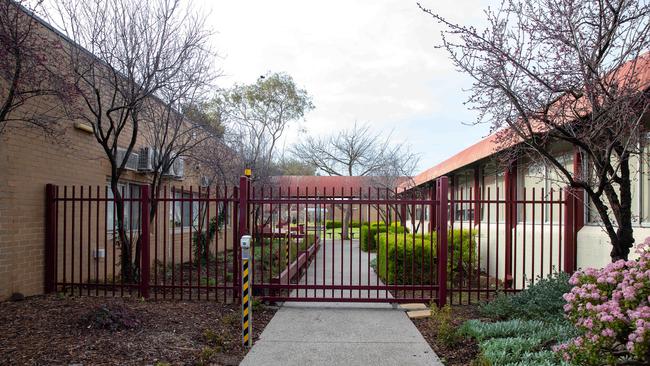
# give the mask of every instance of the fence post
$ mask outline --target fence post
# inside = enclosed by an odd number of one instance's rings
[[[473,187],[474,213],[473,217],[474,223],[474,227],[480,224],[481,220],[480,185],[480,171],[478,165],[474,167],[474,180]]]
[[[437,237],[438,279],[438,306],[442,307],[446,305],[447,295],[447,253],[448,247],[447,243],[448,229],[448,178],[445,176],[439,178],[436,182],[437,187],[436,191],[438,204]]]
[[[241,274],[242,272],[241,289],[242,327],[242,342],[245,347],[252,347],[252,308],[251,306],[252,290],[249,272],[250,247],[251,243],[251,235],[242,235],[240,242],[240,246],[242,255]]]
[[[576,232],[577,234],[576,225],[576,199],[575,195],[577,191],[567,186],[564,193],[564,255],[563,272],[572,273],[575,271],[576,255],[575,251],[576,245]]]
[[[141,187],[140,203],[141,201],[141,222],[140,245],[141,254],[140,271],[140,293],[143,298],[149,298],[150,282],[150,232],[149,228],[150,220],[150,205],[151,199],[148,184]]]
[[[56,187],[52,184],[46,184],[46,206],[45,229],[45,260],[44,283],[44,291],[46,294],[56,291],[56,240],[56,228],[57,224],[56,209],[56,204],[55,200],[56,196]]]
[[[245,175],[241,176],[239,182],[239,187],[237,191],[238,195],[237,217],[238,233],[235,243],[240,242],[243,236],[249,234],[249,204],[250,170],[246,168]],[[241,267],[242,255],[241,246],[238,248],[234,248],[236,255],[236,262],[234,266],[235,270],[234,277],[236,280],[236,284],[237,290],[241,292],[240,288],[241,284]]]
[[[512,254],[513,246],[513,230],[515,226],[516,204],[515,198],[516,194],[516,169],[514,165],[510,165],[506,169],[504,176],[505,204],[505,254],[504,258],[505,278],[504,284],[505,288],[512,288],[513,280],[512,268],[513,258]]]

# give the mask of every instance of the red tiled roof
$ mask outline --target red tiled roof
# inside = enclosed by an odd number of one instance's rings
[[[446,174],[481,160],[518,143],[515,138],[505,142],[500,138],[500,131],[484,138],[478,142],[472,145],[438,164],[422,172],[414,177],[412,181],[403,183],[398,190],[406,190],[433,180]],[[635,60],[627,62],[617,70],[611,73],[608,77],[624,80],[628,80],[631,72],[639,82],[638,86],[640,90],[646,90],[650,85],[650,52],[647,52]],[[560,102],[559,105],[567,105]],[[580,105],[576,107],[580,110]]]
[[[373,189],[377,187],[387,188],[377,181],[382,177],[358,176],[275,176],[271,178],[271,183],[277,187],[282,187],[282,195],[293,196],[338,196],[355,197],[359,195],[359,191],[366,193],[369,188]],[[407,178],[398,178],[394,183],[397,185]]]

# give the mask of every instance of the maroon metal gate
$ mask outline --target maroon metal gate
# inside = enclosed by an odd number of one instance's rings
[[[245,207],[240,207],[241,234],[250,234],[254,238],[251,247],[253,293],[255,297],[270,301],[347,302],[431,302],[444,303],[446,296],[446,266],[438,263],[446,263],[447,210],[438,207],[447,207],[447,178],[440,179],[436,197],[420,192],[409,195],[400,195],[389,189],[340,189],[320,187],[292,187],[250,188],[244,176],[240,184]],[[425,219],[430,215],[436,215],[438,225],[432,228]]]

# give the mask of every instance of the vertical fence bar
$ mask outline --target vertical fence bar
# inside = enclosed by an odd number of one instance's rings
[[[504,277],[504,287],[508,289],[512,287],[513,276],[512,269],[512,259],[513,219],[514,203],[513,199],[514,181],[514,167],[511,166],[506,169],[504,176],[505,206],[505,226],[504,234],[505,238]]]
[[[140,293],[143,298],[149,298],[150,282],[150,232],[149,228],[150,220],[150,201],[149,186],[145,185],[141,187],[140,197],[141,221],[140,246],[141,253],[140,276]]]
[[[52,184],[46,184],[46,207],[45,230],[45,259],[44,286],[44,292],[47,294],[56,291],[56,274],[55,269],[57,257],[56,242],[56,227],[57,223],[56,212],[56,187]]]
[[[448,198],[448,178],[444,176],[438,179],[436,192],[439,209],[439,215],[437,231],[438,241],[437,253],[438,259],[438,306],[441,307],[446,304],[447,292],[447,234]]]

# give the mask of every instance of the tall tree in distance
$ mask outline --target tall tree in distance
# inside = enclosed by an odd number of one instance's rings
[[[308,165],[316,167],[319,171],[331,176],[367,176],[374,177],[376,185],[389,189],[395,189],[399,181],[405,177],[411,177],[419,161],[419,156],[411,151],[409,146],[403,143],[395,142],[391,133],[384,135],[373,131],[369,124],[359,125],[355,123],[351,128],[329,136],[319,137],[308,136],[293,146],[291,152],[296,159]],[[348,238],[348,228],[351,217],[350,207],[344,206],[344,213],[342,233],[344,238]]]
[[[481,114],[478,122],[489,122],[502,147],[509,149],[510,160],[523,155],[544,163],[557,171],[567,185],[584,190],[610,239],[612,260],[627,259],[634,242],[631,187],[633,178],[631,160],[639,155],[641,146],[647,143],[643,137],[648,129],[650,54],[650,6],[647,1],[614,0],[608,1],[578,0],[531,0],[525,1],[505,0],[497,10],[486,10],[487,26],[482,30],[455,23],[440,16],[435,10],[419,7],[444,27],[440,47],[444,48],[457,68],[474,79],[468,103]],[[566,143],[576,148],[588,164],[587,170],[575,175],[564,166],[563,161],[549,149],[556,142]]]
[[[49,38],[48,33],[34,16],[37,11],[41,10],[41,1],[35,2],[2,0],[0,4],[0,84],[0,136],[9,128],[35,127],[49,136],[59,135],[58,122],[69,114],[66,109],[74,90],[73,85],[67,81],[67,70],[56,66],[57,51],[63,47],[58,40]],[[50,103],[36,103],[39,97],[42,101],[50,98]]]
[[[278,158],[277,149],[288,128],[302,119],[306,113],[314,108],[311,99],[306,90],[297,87],[292,77],[283,73],[268,73],[258,79],[256,83],[248,85],[236,85],[229,89],[223,90],[213,102],[213,109],[222,117],[226,130],[225,138],[231,148],[236,151],[241,160],[242,168],[251,168],[253,173],[253,182],[263,185],[268,183],[268,178],[272,172],[274,160]]]
[[[174,88],[180,88],[179,78],[193,67],[206,50],[211,33],[204,26],[204,16],[195,11],[190,4],[181,4],[180,0],[131,1],[127,0],[92,0],[86,1],[63,0],[56,2],[51,19],[60,22],[59,28],[74,42],[69,44],[66,50],[75,80],[76,90],[85,108],[78,116],[92,126],[95,138],[105,153],[111,168],[110,185],[116,208],[117,230],[121,251],[121,273],[123,282],[136,281],[139,274],[139,262],[133,259],[140,241],[131,242],[124,219],[124,198],[118,187],[119,182],[142,128],[143,112],[151,98],[159,96],[166,98],[166,90],[177,94]]]

